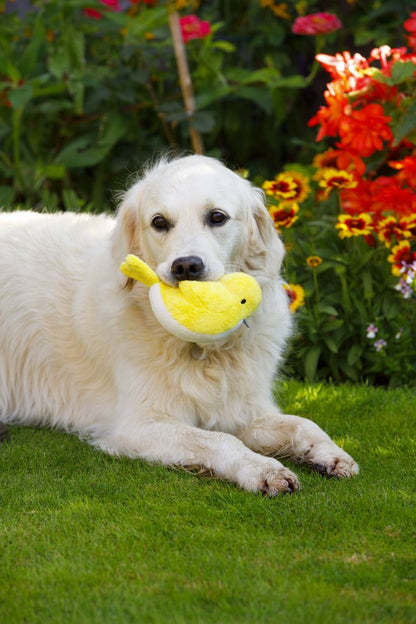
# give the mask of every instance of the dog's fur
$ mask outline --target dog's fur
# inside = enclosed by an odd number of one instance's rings
[[[358,465],[311,420],[282,414],[272,401],[272,381],[291,327],[287,297],[278,275],[285,251],[265,207],[262,192],[215,160],[198,155],[170,160],[162,159],[125,193],[117,217],[66,214],[4,213],[0,215],[0,417],[12,423],[43,424],[77,433],[109,453],[143,458],[169,465],[199,466],[250,491],[261,491],[270,495],[299,488],[298,477],[271,455],[288,457],[340,478],[358,473]],[[170,268],[177,257],[199,256],[204,266],[198,279],[216,280],[229,271],[244,271],[256,277],[262,289],[263,300],[248,324],[221,342],[208,345],[184,343],[166,332],[156,321],[149,305],[148,288],[123,276],[118,268],[128,252],[142,257],[166,283],[176,283]],[[211,223],[212,210],[224,214],[224,223]],[[166,218],[166,228],[155,229],[154,216]]]

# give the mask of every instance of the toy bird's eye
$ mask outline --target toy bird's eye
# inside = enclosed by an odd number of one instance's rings
[[[161,215],[156,215],[152,220],[151,224],[152,228],[158,231],[167,231],[170,229],[171,225],[167,219]]]
[[[212,210],[209,214],[207,220],[209,225],[212,226],[220,226],[224,224],[229,220],[229,216],[225,213],[220,210]]]

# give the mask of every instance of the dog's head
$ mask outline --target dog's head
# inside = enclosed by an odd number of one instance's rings
[[[256,277],[261,284],[278,274],[284,254],[284,250],[264,203],[264,193],[214,159],[195,155],[169,161],[163,159],[150,169],[125,194],[119,210],[115,241],[115,251],[118,261],[122,261],[127,253],[133,253],[139,256],[155,270],[162,281],[174,285],[183,279],[218,280],[224,273],[236,271],[246,272]]]

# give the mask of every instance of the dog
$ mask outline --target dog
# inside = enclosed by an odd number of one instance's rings
[[[328,476],[349,477],[358,473],[357,463],[309,419],[283,414],[273,401],[272,385],[292,327],[287,295],[279,274],[285,250],[265,206],[263,193],[216,159],[198,155],[180,157],[163,158],[149,166],[122,197],[116,216],[63,213],[49,214],[19,211],[0,214],[0,418],[12,424],[46,425],[75,433],[107,453],[183,467],[197,466],[248,491],[272,496],[300,488],[298,477],[276,458],[280,456],[305,464]],[[218,342],[195,344],[174,338],[157,322],[150,308],[147,286],[123,276],[119,266],[129,252],[137,255],[150,265],[165,284],[176,285],[182,280],[219,280],[226,272],[243,271],[255,277],[262,289],[262,301],[248,323]]]

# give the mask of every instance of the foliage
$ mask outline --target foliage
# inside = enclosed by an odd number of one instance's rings
[[[413,380],[416,367],[416,178],[416,116],[414,112],[414,97],[416,93],[416,52],[382,46],[372,51],[367,59],[358,54],[317,55],[332,77],[325,93],[325,104],[311,120],[310,125],[320,125],[317,140],[329,137],[334,145],[315,157],[313,167],[284,171],[262,185],[271,200],[270,212],[278,229],[282,231],[288,247],[287,273],[290,280],[304,288],[305,308],[299,318],[300,333],[292,355],[296,371],[308,379],[323,378],[358,380],[366,379],[374,382],[395,384]],[[295,298],[292,307],[304,303]]]
[[[327,10],[339,11],[344,27],[335,32],[317,37],[303,37],[292,33],[292,25],[299,12],[303,14],[319,10],[322,3],[315,1],[278,3],[262,0],[251,2],[213,0],[201,3],[188,0],[162,1],[32,0],[33,10],[20,18],[13,12],[2,14],[0,23],[0,205],[42,209],[107,210],[112,200],[106,193],[124,187],[126,177],[144,161],[166,146],[190,147],[188,117],[184,111],[168,24],[167,9],[178,8],[187,20],[193,10],[211,24],[210,32],[186,44],[195,89],[197,109],[191,123],[203,134],[207,154],[225,157],[237,167],[250,165],[250,171],[268,173],[296,156],[309,153],[311,131],[304,131],[311,106],[320,96],[312,84],[318,65],[313,63],[314,52],[323,47],[330,53],[348,38],[354,38],[359,45],[395,39],[398,25],[408,14],[407,1],[398,6],[395,1],[361,3],[332,1],[324,3]]]
[[[54,431],[13,427],[10,444],[0,446],[1,561],[0,620],[9,624],[56,622],[102,624],[149,622],[244,624],[277,622],[288,624],[333,622],[339,624],[414,623],[416,610],[414,541],[415,513],[414,468],[410,459],[416,453],[415,393],[405,389],[388,390],[357,386],[307,386],[291,382],[279,391],[281,405],[286,411],[312,417],[359,461],[362,473],[350,481],[326,480],[316,473],[295,466],[304,487],[297,494],[270,499],[242,492],[235,485],[137,461],[106,456],[72,436]]]

